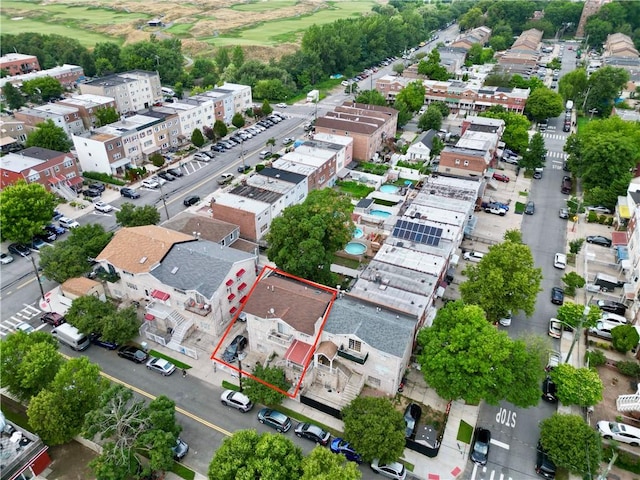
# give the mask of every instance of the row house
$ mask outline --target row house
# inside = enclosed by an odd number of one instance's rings
[[[37,56],[14,53],[9,53],[0,57],[0,69],[10,76],[13,76],[25,74],[41,70]]]
[[[372,105],[360,104],[353,102],[347,102],[322,116],[318,118],[315,124],[315,132],[353,137],[353,156],[355,160],[368,161],[374,158],[376,154],[387,140],[394,138],[397,127],[398,111],[391,108]]]
[[[212,93],[222,95],[230,95],[233,107],[231,111],[231,119],[235,113],[239,113],[244,114],[245,111],[252,108],[253,104],[252,95],[252,91],[250,86],[225,82],[222,85],[211,90]],[[225,113],[225,117],[229,116]],[[231,121],[225,123],[230,124]]]
[[[498,62],[497,69],[503,73],[512,74],[519,74],[527,77],[537,69],[537,65],[540,58],[540,45],[542,40],[543,32],[536,29],[529,29],[520,34],[509,49],[498,57]]]
[[[110,97],[88,94],[84,94],[82,95],[75,95],[56,102],[56,104],[76,108],[86,130],[96,127],[98,120],[96,116],[96,112],[101,109],[111,108],[118,109],[115,100]]]
[[[64,88],[75,88],[77,84],[85,79],[83,68],[81,66],[68,64],[64,64],[64,65],[45,70],[33,71],[29,73],[7,77],[0,78],[0,89],[7,83],[11,83],[17,87],[19,87],[26,81],[27,81],[39,78],[50,77],[59,81]]]
[[[180,134],[184,140],[189,140],[193,132],[196,128],[202,131],[205,126],[212,128],[215,121],[214,106],[213,100],[207,97],[201,96],[196,96],[185,99],[181,99],[171,103],[167,103],[160,107],[153,107],[154,111],[170,114],[177,116],[179,123]]]
[[[2,426],[2,434],[0,438],[0,450],[2,454],[0,458],[0,468],[3,480],[21,480],[43,478],[52,470],[48,468],[51,463],[47,445],[43,443],[42,439],[22,426],[7,420],[4,414],[0,414],[0,422]]]
[[[353,138],[325,133],[316,132],[312,136],[313,141],[316,146],[320,148],[328,148],[336,151],[336,170],[339,172],[349,165],[353,160]]]
[[[7,153],[13,151],[19,151],[22,145],[26,142],[27,134],[24,122],[16,120],[13,117],[3,116],[0,119],[0,151],[3,153]]]
[[[74,135],[85,133],[85,127],[78,108],[61,104],[53,104],[49,103],[31,108],[22,108],[14,113],[15,119],[24,123],[27,133],[34,131],[39,124],[44,122],[50,120],[58,127],[62,128],[70,139]]]
[[[631,82],[640,82],[640,57],[638,51],[630,37],[621,33],[615,33],[608,36],[604,46],[604,51],[602,57],[603,63],[608,66],[625,69],[630,74],[631,85],[627,90],[635,91],[635,84]]]
[[[115,281],[108,284],[110,293],[114,298],[146,301],[144,331],[150,333],[153,338],[162,337],[169,347],[179,349],[182,342],[195,328],[216,337],[223,333],[232,318],[241,307],[256,277],[256,259],[255,255],[154,225],[124,228],[116,233],[111,241],[96,258],[104,270],[110,273]]]
[[[158,72],[135,70],[101,77],[78,85],[82,94],[90,94],[111,97],[115,100],[118,112],[123,114],[132,113],[145,109],[162,102],[163,96]]]
[[[491,36],[492,30],[485,26],[480,26],[464,33],[461,35],[454,41],[450,44],[450,48],[462,50],[466,52],[470,50],[473,45],[478,44],[482,46],[488,43]]]
[[[59,152],[39,147],[30,147],[17,153],[10,153],[0,158],[0,188],[4,188],[21,180],[31,183],[39,183],[52,193],[56,193],[66,198],[76,198],[75,189],[80,188],[82,180],[76,163],[71,153]]]
[[[244,180],[238,185],[233,186],[230,190],[223,191],[212,199],[211,208],[213,218],[235,224],[239,226],[242,238],[255,242],[260,242],[268,231],[273,218],[278,217],[286,207],[303,202],[308,194],[307,177],[299,174],[268,167],[258,173]]]
[[[306,142],[301,145],[297,146],[295,150],[286,154],[276,161],[289,162],[298,165],[310,167],[313,169],[313,173],[307,177],[308,191],[317,190],[333,186],[337,178],[336,158],[335,151],[316,147],[312,142]]]
[[[493,158],[492,154],[488,151],[472,148],[466,148],[459,146],[447,146],[440,152],[440,162],[437,172],[458,177],[464,177],[479,178],[483,177],[490,165]]]

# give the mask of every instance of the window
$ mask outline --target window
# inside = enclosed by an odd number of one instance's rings
[[[460,159],[455,159],[455,165],[460,165]]]
[[[50,176],[50,172],[49,169],[47,169],[43,171],[46,177],[47,175],[47,177]]]
[[[107,145],[107,150],[111,151],[114,148],[112,144],[108,144],[110,145]]]
[[[367,383],[371,385],[371,386],[378,387],[381,385],[381,380],[375,377],[369,376],[367,376]]]
[[[113,159],[116,160],[120,159],[122,155],[120,154],[122,153],[116,153],[113,155]]]
[[[135,284],[128,282],[126,282],[128,287],[132,290],[138,290],[137,284],[136,286]]]
[[[361,346],[362,346],[360,341],[352,339],[349,339],[349,349],[352,350],[359,352],[361,352]]]
[[[286,335],[287,333],[288,335],[288,327],[283,323],[278,321],[277,328],[278,333]]]
[[[67,159],[63,162],[63,166],[67,168],[72,167],[73,165],[73,160],[71,159]]]
[[[469,166],[469,162],[468,160],[464,160],[464,163],[463,163],[465,167]]]
[[[60,171],[60,167],[56,165],[55,167],[54,165],[54,170],[55,172],[59,172]]]

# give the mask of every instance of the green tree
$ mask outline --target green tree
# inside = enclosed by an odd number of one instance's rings
[[[575,272],[569,272],[563,276],[562,281],[566,285],[565,290],[565,294],[569,296],[574,296],[576,288],[583,288],[586,283],[585,279]]]
[[[460,285],[461,298],[465,303],[478,305],[485,311],[489,321],[493,323],[510,311],[514,314],[521,310],[529,317],[534,313],[536,300],[542,278],[541,269],[535,267],[530,248],[526,245],[508,241],[490,247],[489,251],[479,263],[474,265],[468,265],[464,272],[468,279]]]
[[[35,234],[42,232],[44,226],[51,221],[55,204],[54,196],[50,193],[39,183],[31,183],[27,184],[23,179],[6,187],[0,192],[0,223],[2,227],[1,238],[21,243],[30,243]]]
[[[636,328],[632,325],[627,324],[625,325],[620,325],[612,329],[611,333],[612,337],[612,341],[614,348],[620,352],[625,353],[637,346],[640,341],[640,337]]]
[[[274,137],[270,137],[266,142],[265,146],[269,147],[270,151],[271,152],[276,143],[276,141]]]
[[[383,463],[396,462],[402,455],[405,445],[405,431],[406,425],[404,421],[402,412],[398,411],[389,399],[378,397],[358,397],[342,410],[342,418],[344,422],[344,436],[362,456],[367,462],[377,458]]]
[[[552,370],[550,373],[551,378],[557,387],[557,399],[564,405],[577,405],[583,407],[587,407],[595,405],[602,401],[603,384],[596,370],[585,368],[578,368],[566,363],[562,363]]]
[[[355,99],[355,103],[361,103],[374,105],[385,106],[388,104],[385,98],[381,93],[376,90],[364,90],[359,92]]]
[[[582,320],[582,328],[589,328],[595,326],[597,321],[601,318],[602,314],[601,310],[596,305],[589,305],[589,312],[584,320],[583,319],[585,307],[582,305],[576,304],[572,302],[566,302],[558,308],[556,317],[563,322],[576,329]]]
[[[480,114],[480,116],[491,118],[501,119],[505,121],[505,128],[502,139],[510,149],[516,152],[524,152],[529,144],[529,138],[528,131],[530,127],[530,121],[523,115],[511,112],[506,112],[502,107],[498,108],[492,107],[487,111]]]
[[[65,315],[67,322],[83,332],[92,333],[100,333],[102,330],[103,319],[115,314],[116,308],[113,304],[103,301],[92,295],[84,295],[73,300],[71,306]]]
[[[121,50],[119,45],[114,42],[101,42],[96,44],[93,50],[93,55],[98,75],[103,75],[120,71],[120,58]]]
[[[121,205],[120,211],[116,212],[116,220],[118,224],[124,227],[131,227],[149,225],[156,225],[160,220],[160,212],[152,205],[136,206],[128,202]]]
[[[586,94],[585,111],[596,109],[605,117],[610,115],[615,100],[629,81],[630,77],[628,72],[622,68],[617,68],[609,66],[604,66],[592,73],[589,78],[588,83],[588,94]]]
[[[539,400],[539,385],[544,375],[540,355],[540,349],[531,347],[524,341],[512,342],[505,332],[499,331],[490,324],[481,308],[476,305],[466,305],[461,301],[449,303],[439,310],[431,327],[422,329],[418,334],[418,343],[423,350],[418,359],[427,384],[434,388],[440,397],[449,400],[463,399],[468,403],[474,404],[484,399],[488,403],[494,405],[504,399],[522,407],[536,405]],[[518,381],[519,389],[511,388],[515,381]]]
[[[569,72],[561,77],[558,83],[558,91],[565,101],[568,100],[573,100],[576,105],[581,106],[588,88],[588,79],[586,71],[584,68],[580,68]]]
[[[37,124],[34,130],[28,134],[25,144],[26,147],[39,147],[60,152],[69,152],[72,144],[63,128],[56,126],[50,118],[44,122]]]
[[[559,116],[564,111],[564,103],[561,95],[545,87],[541,87],[535,89],[529,96],[526,104],[525,111],[532,119],[538,121]]]
[[[203,135],[201,130],[199,128],[195,128],[192,133],[191,138],[191,143],[198,148],[202,147],[205,143],[205,139]]]
[[[362,475],[356,463],[348,461],[343,455],[339,455],[332,453],[329,449],[317,446],[302,461],[302,468],[303,472],[301,480],[360,480]]]
[[[81,276],[92,269],[89,258],[94,258],[106,247],[113,235],[110,231],[106,233],[101,224],[87,224],[71,230],[68,240],[58,241],[52,246],[43,248],[40,252],[40,265],[45,276],[61,284],[68,279]]]
[[[3,95],[10,109],[16,110],[25,105],[26,101],[19,89],[15,87],[12,83],[8,82],[3,86]]]
[[[241,128],[245,125],[245,121],[243,116],[241,113],[237,112],[233,115],[232,120],[232,125],[233,125],[237,128]]]
[[[472,29],[484,25],[484,13],[479,7],[475,7],[468,10],[459,20],[459,27],[461,31],[466,30]]]
[[[531,137],[527,150],[523,153],[522,158],[519,163],[520,167],[530,170],[543,167],[545,163],[547,151],[544,140],[541,133],[537,132]]]
[[[343,249],[351,238],[353,227],[350,217],[353,207],[348,197],[330,189],[311,191],[304,203],[287,207],[281,215],[273,220],[267,237],[269,246],[267,253],[268,258],[280,268],[294,275],[328,285],[336,285],[336,280],[330,269],[336,252]]]
[[[395,98],[396,100],[393,106],[394,109],[398,110],[398,126],[401,127],[405,125],[410,121],[413,116],[413,112],[411,111],[409,107],[404,100]]]
[[[64,93],[64,89],[59,81],[53,77],[46,76],[24,81],[21,88],[22,92],[28,96],[31,101],[36,102],[47,102],[52,99],[56,99]]]
[[[89,362],[87,357],[71,358],[62,365],[49,387],[41,391],[31,399],[27,412],[29,423],[37,434],[49,445],[58,445],[68,442],[81,431],[85,415],[90,411],[97,407],[100,393],[106,388],[108,382],[100,376],[100,370],[98,366]]]
[[[118,121],[120,117],[118,113],[114,107],[106,107],[97,109],[94,113],[97,119],[96,126],[98,127],[110,124]]]
[[[28,401],[51,383],[62,363],[62,357],[57,353],[58,343],[51,335],[39,331],[29,334],[19,331],[0,341],[0,365],[2,372],[0,379],[0,386],[4,388],[24,402]]]
[[[209,480],[230,480],[262,478],[272,480],[288,480],[302,477],[302,450],[285,436],[266,433],[259,434],[254,430],[241,430],[223,440],[221,446],[217,449],[209,466],[208,475]]]
[[[154,166],[159,168],[163,166],[165,163],[165,159],[161,154],[156,152],[149,156],[149,159]]]
[[[420,116],[418,123],[418,128],[424,131],[432,129],[438,131],[441,127],[443,118],[440,109],[437,107],[429,106],[425,112],[425,113]]]
[[[405,103],[411,112],[416,112],[424,105],[425,95],[425,89],[422,83],[418,81],[415,81],[410,83],[399,92],[396,96],[396,102],[400,101]]]
[[[444,120],[450,113],[450,109],[445,102],[441,101],[435,101],[430,104],[429,107],[437,108],[440,112]]]
[[[221,138],[227,135],[228,131],[227,127],[224,122],[220,120],[216,120],[214,123],[213,129],[215,134],[217,138]]]
[[[402,62],[398,62],[392,65],[392,71],[396,73],[398,75],[402,75],[402,74],[404,71],[405,67],[403,63]]]
[[[542,446],[556,465],[579,475],[584,475],[598,471],[602,455],[602,448],[600,434],[594,429],[585,423],[581,416],[575,415],[556,414],[540,422],[540,441]]]
[[[504,241],[510,241],[516,243],[523,243],[522,238],[522,234],[520,230],[518,229],[511,229],[506,231],[503,237]]]
[[[286,381],[284,371],[278,367],[264,367],[259,363],[254,369],[253,376],[264,381],[261,382],[252,378],[243,378],[242,383],[244,393],[255,403],[274,405],[281,403],[285,395],[267,385],[276,387],[285,392],[292,386]]]

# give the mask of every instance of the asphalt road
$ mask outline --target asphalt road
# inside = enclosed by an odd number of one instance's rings
[[[537,298],[535,313],[528,319],[522,314],[516,315],[508,331],[512,338],[532,333],[547,337],[555,349],[559,349],[559,340],[547,336],[548,320],[557,313],[557,307],[550,302],[550,291],[553,286],[562,286],[561,279],[564,272],[553,267],[553,257],[556,252],[565,252],[567,220],[559,219],[558,210],[565,206],[568,196],[559,192],[563,174],[562,168],[564,156],[563,147],[569,134],[562,132],[564,112],[557,118],[549,119],[548,129],[543,135],[548,152],[543,178],[533,182],[531,198],[535,203],[535,215],[524,215],[521,232],[523,240],[531,249],[536,266],[541,267],[543,276],[542,289]],[[538,406],[526,409],[518,408],[507,402],[503,402],[498,406],[482,405],[477,424],[492,431],[492,443],[488,465],[484,467],[473,466],[467,469],[465,478],[473,480],[492,478],[523,480],[539,478],[534,470],[540,422],[555,413],[557,406],[540,400]],[[568,51],[565,46],[560,77],[572,70],[575,63],[575,51]]]

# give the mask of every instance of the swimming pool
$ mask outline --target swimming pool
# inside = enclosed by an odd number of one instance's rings
[[[379,191],[383,193],[394,194],[398,192],[399,191],[399,187],[391,184],[383,184],[379,189]]]
[[[356,228],[353,234],[353,238],[357,238],[355,239],[362,238],[364,235],[364,233],[362,229],[360,228]]]
[[[371,210],[370,212],[370,216],[371,215],[383,218],[387,218],[391,216],[392,214],[389,212],[382,210]]]
[[[365,253],[367,249],[366,245],[363,244],[359,242],[349,242],[345,247],[344,249],[346,253],[353,255],[360,255]]]

